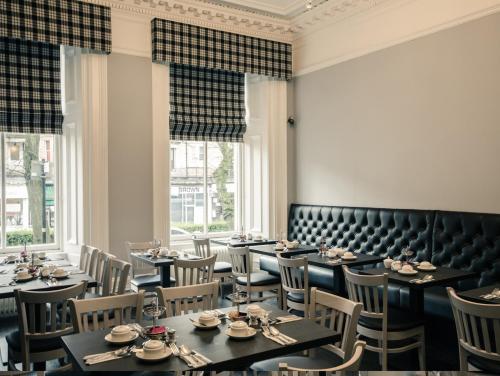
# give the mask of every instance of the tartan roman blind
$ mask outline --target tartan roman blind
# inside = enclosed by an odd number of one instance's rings
[[[152,22],[152,56],[155,63],[172,63],[234,72],[264,75],[287,80],[291,79],[292,73],[291,44],[284,43],[217,30],[155,18]]]
[[[242,142],[246,130],[245,115],[245,103],[244,74],[176,64],[170,64],[170,135],[173,140],[181,140],[237,142]]]
[[[62,126],[63,118],[61,106],[60,71],[60,47],[39,42],[27,41],[18,39],[0,38],[0,131],[22,133],[45,133],[58,134],[62,133]]]
[[[56,45],[65,45],[88,49],[102,53],[111,53],[111,11],[109,7],[87,3],[75,0],[0,0],[0,37],[4,37],[50,43]]]

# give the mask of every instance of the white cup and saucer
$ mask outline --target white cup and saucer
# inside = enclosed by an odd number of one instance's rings
[[[391,268],[393,261],[390,257],[387,257],[387,258],[383,260],[384,267],[387,269],[391,269]]]
[[[250,304],[252,305],[248,305],[247,310],[247,314],[250,316],[260,317],[262,315],[263,311],[263,309],[259,306],[255,304]]]
[[[327,257],[329,258],[333,258],[337,257],[337,252],[335,248],[333,248],[329,249],[326,253]]]
[[[287,248],[290,249],[295,249],[299,248],[300,244],[297,240],[292,240],[294,241],[287,242]]]
[[[433,264],[427,261],[422,261],[417,267],[418,270],[425,271],[434,271],[437,269],[436,266],[432,265]]]
[[[168,358],[172,353],[171,349],[162,341],[158,340],[147,340],[143,345],[142,349],[136,350],[135,353],[136,357],[142,360],[147,361],[159,361]]]
[[[161,247],[159,252],[159,256],[162,257],[168,257],[169,255],[169,249],[166,247]]]
[[[352,260],[358,259],[357,258],[357,257],[354,253],[347,251],[341,257],[342,259],[347,261]]]
[[[25,269],[18,271],[16,274],[15,280],[18,282],[22,282],[31,280],[32,278],[33,280],[33,275],[29,273],[27,269]]]
[[[279,243],[276,243],[275,248],[276,251],[283,251],[285,249],[285,245],[281,242],[277,242]]]
[[[38,259],[43,260],[47,259],[46,258],[46,253],[44,252],[38,252],[36,255]]]
[[[413,268],[411,265],[407,264],[405,265],[403,265],[398,271],[399,274],[406,275],[414,275],[418,273],[418,271],[414,269]]]
[[[221,320],[212,314],[205,312],[204,312],[199,315],[197,320],[193,320],[192,322],[195,327],[201,329],[213,329],[217,327],[221,322]]]
[[[262,234],[257,234],[255,235],[254,236],[254,240],[257,241],[262,241],[263,239]]]
[[[15,255],[8,255],[6,258],[5,262],[8,263],[12,263],[16,261],[17,260],[17,256]]]
[[[175,250],[170,250],[168,254],[169,257],[178,257],[180,256],[179,252],[178,252]]]
[[[53,270],[51,274],[52,277],[58,279],[63,279],[68,277],[69,275],[70,274],[66,271],[60,268],[57,268]]]
[[[246,339],[254,337],[257,332],[256,329],[249,327],[247,323],[244,321],[235,321],[230,324],[228,329],[225,331],[226,335],[233,339]]]
[[[125,344],[135,340],[139,334],[126,325],[119,325],[112,328],[111,332],[106,335],[104,339],[108,342],[114,344]]]

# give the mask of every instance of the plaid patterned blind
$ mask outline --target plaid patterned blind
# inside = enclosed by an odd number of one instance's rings
[[[155,18],[152,22],[152,49],[153,61],[157,63],[172,63],[234,72],[258,74],[289,80],[292,75],[292,62],[291,45],[284,43],[242,35]]]
[[[28,133],[41,133],[62,134],[63,117],[61,107],[60,70],[60,47],[40,42],[26,41],[18,39],[0,38],[0,131],[5,132]]]
[[[50,43],[56,45],[65,45],[89,49],[101,53],[111,53],[111,11],[109,7],[97,5],[75,0],[0,0],[0,37],[5,37]]]
[[[244,74],[175,64],[170,64],[170,134],[172,139],[179,140],[243,142],[243,136],[246,130],[245,115],[245,103]]]

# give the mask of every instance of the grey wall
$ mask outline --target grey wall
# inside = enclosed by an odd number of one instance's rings
[[[304,203],[382,207],[425,208],[493,212],[500,212],[500,14],[496,14],[466,24],[296,78],[294,84],[297,123],[295,146],[296,201]]]
[[[151,108],[152,84],[151,59],[119,54],[110,54],[108,61],[109,150],[109,198],[110,248],[113,253],[125,258],[124,245],[125,240],[136,241],[144,241],[153,239],[152,172],[152,113]]]

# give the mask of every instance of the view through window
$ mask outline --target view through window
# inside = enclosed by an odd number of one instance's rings
[[[171,141],[171,230],[172,240],[189,238],[193,235],[233,232],[237,225],[237,204],[239,184],[235,172],[237,170],[239,149],[238,144],[222,142]]]
[[[56,234],[56,176],[55,143],[58,138],[54,135],[22,134],[1,133],[2,163],[1,206],[1,250],[11,250],[15,247],[51,245],[55,244]]]

